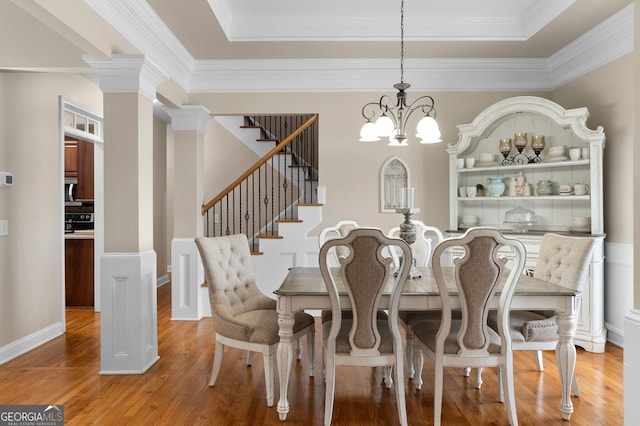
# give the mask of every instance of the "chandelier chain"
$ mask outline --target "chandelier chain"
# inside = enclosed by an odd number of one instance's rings
[[[401,0],[401,12],[400,16],[401,38],[401,42],[400,61],[401,79],[401,83],[404,83],[404,0]]]
[[[419,111],[423,116],[418,123],[416,130],[421,143],[432,143],[441,142],[441,134],[435,119],[435,101],[429,94],[419,97],[412,102],[408,102],[407,91],[412,85],[404,82],[404,0],[400,0],[401,5],[400,14],[400,82],[393,85],[397,91],[395,102],[389,95],[382,95],[378,101],[365,104],[362,109],[362,115],[366,121],[361,130],[360,141],[367,142],[377,141],[382,137],[389,137],[389,146],[406,146],[408,138],[406,128],[408,121],[415,111]]]

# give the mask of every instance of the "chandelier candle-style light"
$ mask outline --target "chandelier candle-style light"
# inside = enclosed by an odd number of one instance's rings
[[[407,95],[406,90],[412,86],[404,81],[404,0],[401,0],[401,38],[400,65],[401,77],[400,82],[392,86],[398,90],[396,103],[394,104],[393,99],[387,95],[383,95],[378,102],[373,102],[365,104],[362,110],[363,117],[367,120],[360,132],[360,141],[365,142],[379,141],[381,137],[389,137],[389,146],[407,146],[406,123],[415,110],[420,110],[425,116],[418,122],[416,136],[420,139],[420,143],[428,144],[441,142],[441,134],[435,118],[436,113],[434,99],[430,96],[422,96],[410,104],[407,104]],[[375,122],[371,121],[378,116]]]

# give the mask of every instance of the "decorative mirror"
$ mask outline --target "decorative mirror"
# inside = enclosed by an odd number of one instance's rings
[[[381,212],[386,213],[396,213],[396,209],[407,207],[408,188],[411,188],[410,175],[408,165],[400,158],[393,156],[386,160],[382,167],[380,176],[381,202]]]

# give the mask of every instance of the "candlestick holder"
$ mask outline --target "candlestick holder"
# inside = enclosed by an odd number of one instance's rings
[[[400,228],[399,237],[407,243],[410,247],[416,240],[417,235],[415,226],[410,219],[412,215],[421,211],[416,208],[400,208],[395,211],[404,215],[404,222],[400,224]],[[411,269],[410,269],[408,278],[413,279],[422,277],[422,275],[417,268],[417,263],[416,259],[413,255],[413,248],[412,250]]]

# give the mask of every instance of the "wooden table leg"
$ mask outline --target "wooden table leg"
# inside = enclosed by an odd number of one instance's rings
[[[285,421],[289,410],[288,398],[287,400],[289,380],[292,367],[293,357],[292,339],[295,320],[293,312],[289,308],[280,309],[280,302],[278,309],[279,315],[278,321],[280,342],[279,341],[277,352],[277,361],[279,378],[280,392],[280,399],[277,406],[277,410],[281,421]],[[286,302],[282,305],[288,305]]]
[[[573,412],[573,405],[571,399],[571,389],[573,378],[575,373],[576,355],[576,351],[573,339],[575,335],[577,327],[577,308],[574,312],[567,314],[559,314],[557,318],[559,340],[556,349],[556,358],[560,375],[562,390],[562,398],[560,404],[563,419],[569,421]]]

